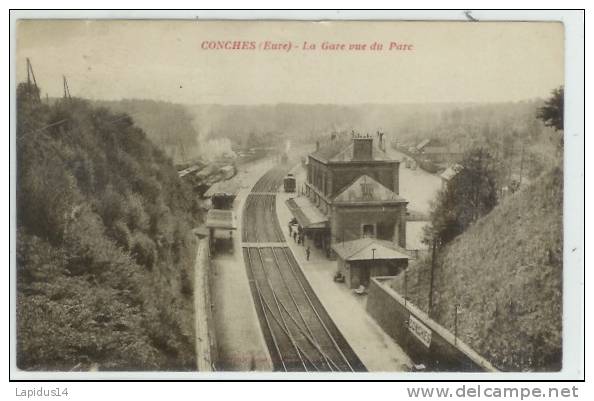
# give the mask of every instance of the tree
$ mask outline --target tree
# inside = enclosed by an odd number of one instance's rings
[[[544,105],[538,110],[537,117],[543,121],[546,126],[551,127],[558,131],[562,131],[564,128],[564,87],[562,86],[553,90],[550,98],[546,100]]]
[[[497,203],[496,166],[495,160],[483,147],[468,151],[464,156],[460,164],[461,167],[456,175],[450,180],[448,184],[438,195],[434,202],[431,214],[432,227],[428,234],[437,239],[441,245],[445,245],[467,229],[476,220],[490,212]]]

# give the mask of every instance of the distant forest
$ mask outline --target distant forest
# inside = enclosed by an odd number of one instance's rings
[[[198,141],[198,131],[194,125],[193,117],[185,106],[168,102],[161,101],[133,99],[126,99],[118,101],[93,101],[94,105],[107,108],[117,113],[125,113],[131,116],[139,127],[146,133],[148,138],[156,145],[165,151],[167,155],[177,162],[197,156],[199,152]]]
[[[525,178],[533,179],[556,163],[559,156],[559,137],[552,128],[546,126],[535,116],[545,100],[538,99],[516,102],[490,103],[374,104],[338,105],[317,104],[235,105],[185,105],[159,101],[127,99],[119,101],[94,101],[96,105],[105,106],[116,112],[127,112],[155,144],[177,163],[187,162],[212,155],[213,149],[220,145],[217,141],[228,139],[233,150],[257,147],[284,147],[286,142],[311,145],[317,140],[327,138],[333,132],[348,133],[352,131],[374,134],[377,130],[384,132],[388,141],[415,145],[425,139],[436,139],[461,151],[482,146],[504,163],[508,175],[522,173]]]
[[[544,100],[536,99],[518,102],[471,104],[401,104],[385,105],[371,104],[349,105],[318,105],[288,104],[245,106],[204,105],[186,106],[203,138],[229,138],[235,147],[277,146],[287,141],[312,145],[316,140],[327,138],[334,132],[347,133],[353,131],[373,134],[377,131],[384,132],[388,141],[406,143],[413,146],[425,139],[436,139],[452,146],[462,152],[470,148],[483,147],[504,163],[506,170],[515,173],[522,171],[525,177],[534,178],[555,164],[560,155],[560,136],[551,128],[546,126],[536,116]]]

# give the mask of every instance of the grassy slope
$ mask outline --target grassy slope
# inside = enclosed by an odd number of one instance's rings
[[[101,370],[192,370],[196,367],[193,298],[193,265],[195,241],[189,230],[198,217],[194,211],[191,192],[179,179],[171,162],[128,117],[93,107],[78,99],[49,106],[19,99],[17,134],[18,146],[17,221],[17,366],[29,370],[87,370],[95,367]]]
[[[541,177],[530,186],[508,198],[446,248],[436,268],[434,300],[434,317],[453,332],[455,304],[459,303],[458,336],[503,370],[558,370],[561,362],[562,308],[562,198],[563,170],[556,168]],[[427,309],[430,260],[425,260],[410,268],[408,274],[408,296],[416,304]],[[392,283],[396,290],[403,294],[403,275]]]

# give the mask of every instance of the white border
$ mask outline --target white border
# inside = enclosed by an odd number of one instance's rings
[[[563,371],[550,373],[392,373],[320,374],[239,373],[219,372],[212,374],[203,373],[137,372],[101,372],[93,373],[81,372],[61,373],[23,372],[16,370],[15,361],[16,317],[13,308],[11,313],[10,352],[10,378],[18,380],[151,380],[157,379],[170,380],[178,379],[183,380],[276,380],[305,379],[310,380],[347,379],[364,380],[578,380],[584,378],[583,319],[584,299],[583,295],[584,205],[584,147],[584,91],[584,23],[581,12],[527,10],[523,11],[479,10],[472,12],[472,16],[480,21],[562,21],[565,27],[565,90],[566,94],[564,212],[564,297]],[[26,11],[10,12],[10,41],[10,110],[11,114],[10,141],[11,154],[10,165],[10,200],[13,207],[10,216],[10,235],[11,307],[14,307],[15,285],[15,184],[16,177],[14,100],[15,96],[15,21],[19,18],[67,18],[170,19],[250,19],[305,20],[468,20],[462,10],[440,11],[418,10],[384,11],[260,11],[253,12],[244,11],[80,11]]]

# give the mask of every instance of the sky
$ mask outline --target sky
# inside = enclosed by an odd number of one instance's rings
[[[519,22],[371,22],[367,21],[333,22],[118,20],[20,20],[17,25],[16,46],[16,74],[19,81],[26,79],[26,57],[30,58],[43,95],[62,96],[62,75],[66,75],[72,96],[96,99],[144,98],[190,104],[214,103],[227,104],[321,103],[325,104],[471,102],[516,101],[548,96],[553,89],[563,84],[563,27],[561,23]],[[211,41],[252,41],[256,49],[230,50],[202,49]],[[291,51],[263,49],[266,41],[291,45]],[[322,50],[323,43],[346,46],[341,50]],[[408,50],[388,50],[391,42],[407,46]],[[365,50],[348,50],[351,44],[366,45]],[[369,49],[374,42],[384,45],[382,51]]]

